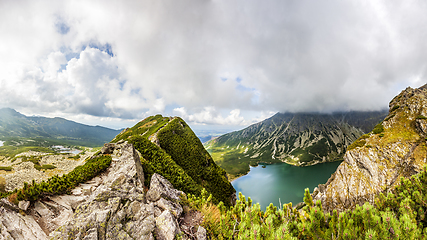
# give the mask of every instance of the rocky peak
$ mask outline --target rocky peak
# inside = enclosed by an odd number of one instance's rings
[[[400,177],[408,177],[419,172],[427,162],[426,158],[427,150],[426,143],[427,125],[427,84],[417,89],[408,88],[403,91],[390,102],[389,115],[369,133],[364,135],[348,147],[344,156],[344,160],[326,184],[322,184],[313,191],[314,200],[321,200],[324,209],[331,211],[335,209],[342,210],[353,208],[357,204],[361,205],[365,202],[374,203],[374,196],[381,192],[386,192],[394,186]]]
[[[125,142],[115,144],[107,144],[101,152],[110,152],[112,157],[112,163],[105,172],[74,189],[71,195],[52,196],[32,203],[21,201],[18,207],[4,199],[0,200],[0,239],[141,239],[167,239],[174,239],[177,235],[187,240],[188,236],[183,230],[184,226],[180,225],[178,220],[185,214],[180,203],[181,198],[187,198],[184,193],[175,189],[168,180],[157,174],[152,176],[148,193],[144,191],[144,176],[139,154],[132,145]],[[200,239],[206,239],[206,235],[202,228],[197,226],[189,226],[198,230]]]

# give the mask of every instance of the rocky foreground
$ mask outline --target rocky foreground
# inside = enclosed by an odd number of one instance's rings
[[[33,179],[38,183],[55,175],[59,175],[60,176],[71,171],[76,167],[84,164],[86,158],[91,157],[96,151],[90,148],[86,148],[84,152],[77,155],[75,154],[52,154],[30,151],[19,154],[14,157],[7,158],[0,161],[0,166],[5,167],[11,167],[12,171],[6,171],[0,170],[0,178],[4,178],[6,191],[12,191],[23,187],[25,182],[30,183]],[[30,158],[37,159],[40,165],[51,165],[55,167],[54,169],[41,170],[37,170],[34,163],[30,161],[25,161],[25,158]]]
[[[173,239],[179,235],[183,239],[206,239],[206,230],[200,226],[202,219],[199,213],[184,209],[180,203],[181,199],[187,198],[184,193],[173,188],[168,180],[157,174],[153,174],[148,192],[144,192],[144,177],[143,170],[138,153],[131,144],[124,142],[116,144],[108,144],[103,149],[104,154],[112,154],[112,162],[107,171],[74,189],[71,195],[54,196],[32,203],[21,201],[18,207],[5,199],[0,200],[0,239],[99,239]]]
[[[313,191],[314,200],[322,200],[323,209],[330,211],[336,209],[340,211],[353,208],[358,204],[362,206],[364,202],[374,203],[374,196],[382,192],[386,193],[396,185],[400,177],[409,177],[421,171],[427,162],[427,149],[426,145],[427,137],[427,84],[417,89],[408,88],[403,91],[390,102],[390,108],[388,116],[369,134],[363,136],[350,146],[344,156],[344,160],[326,184],[322,184]]]

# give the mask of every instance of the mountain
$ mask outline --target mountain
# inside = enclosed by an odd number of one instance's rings
[[[186,194],[178,190],[166,179],[160,175],[154,173],[148,185],[144,183],[144,174],[139,156],[131,144],[124,142],[117,144],[109,144],[100,151],[109,155],[101,155],[91,159],[84,165],[61,177],[55,176],[48,181],[37,184],[28,185],[17,194],[19,199],[12,197],[0,199],[0,239],[9,239],[13,240],[34,239],[42,240],[53,239],[60,240],[77,239],[174,239],[178,236],[183,239],[193,239],[194,233],[206,235],[206,230],[201,226],[194,232],[190,231],[202,224],[203,219],[200,213],[193,210],[189,211]],[[73,190],[64,195],[65,184],[74,184]],[[95,170],[101,170],[98,174],[92,174]],[[47,190],[49,194],[42,195]],[[83,178],[87,181],[78,181]]]
[[[364,135],[348,147],[343,161],[328,181],[314,190],[313,195],[315,200],[322,200],[323,209],[330,211],[334,209],[342,210],[354,208],[357,204],[361,205],[367,201],[373,203],[375,196],[380,193],[388,193],[398,182],[401,177],[407,178],[421,171],[427,162],[427,149],[426,144],[427,138],[427,84],[417,89],[407,88],[390,101],[388,116],[368,134]]]
[[[0,109],[0,140],[6,141],[6,145],[19,145],[29,141],[33,144],[48,145],[53,144],[76,145],[94,147],[102,146],[106,142],[111,141],[116,135],[120,133],[120,130],[115,130],[99,126],[90,126],[78,123],[61,118],[31,117],[26,116],[10,108]]]
[[[235,202],[235,190],[227,178],[224,170],[217,166],[198,138],[184,120],[178,117],[164,117],[160,115],[156,115],[143,120],[131,128],[124,130],[111,141],[117,143],[125,140],[134,145],[141,155],[141,159],[146,177],[146,184],[149,184],[151,177],[154,173],[160,174],[166,178],[178,189],[187,193],[198,195],[202,192],[202,188],[205,188],[207,192],[213,196],[214,202],[222,201],[225,205],[230,206]]]
[[[9,196],[0,200],[0,239],[155,239],[173,239],[177,237],[185,239],[194,238],[194,233],[206,235],[206,230],[202,227],[203,215],[189,207],[201,206],[197,199],[209,198],[209,208],[217,217],[220,209],[234,205],[236,200],[235,190],[227,178],[224,170],[217,166],[193,131],[181,118],[157,115],[144,119],[135,125],[120,132],[110,143],[106,143],[100,151],[70,172],[61,176],[56,175],[45,181],[34,179],[31,184],[25,183],[22,189],[12,192],[2,193],[0,189],[0,196]],[[12,168],[18,168],[27,162],[17,162]],[[32,164],[27,164],[26,169],[32,168]]]
[[[306,166],[323,162],[341,160],[347,147],[364,133],[369,131],[380,121],[386,116],[387,111],[377,111],[375,112],[353,112],[328,114],[308,113],[278,113],[270,118],[241,130],[223,135],[205,144],[206,147],[212,155],[217,163],[222,167],[230,174],[236,176],[246,173],[249,169],[248,165],[256,165],[260,162],[274,163],[283,161],[293,165],[302,166]]]

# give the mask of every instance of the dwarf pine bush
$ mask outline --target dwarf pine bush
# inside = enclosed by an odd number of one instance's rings
[[[304,199],[305,206],[299,211],[292,207],[292,203],[285,204],[279,209],[271,204],[264,213],[259,204],[252,204],[252,200],[239,193],[239,199],[234,206],[227,208],[221,203],[217,206],[221,212],[219,223],[209,222],[203,223],[212,239],[427,239],[427,224],[426,220],[427,202],[427,171],[425,167],[422,172],[407,179],[401,178],[397,187],[387,194],[380,194],[375,201],[375,206],[367,203],[354,209],[339,213],[335,210],[331,213],[323,211],[321,201],[314,203],[308,189],[305,190]],[[190,206],[199,210],[203,205],[209,204],[210,199],[205,190],[200,197],[189,196]]]

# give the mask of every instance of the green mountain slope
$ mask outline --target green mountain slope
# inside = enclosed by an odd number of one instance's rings
[[[221,201],[228,205],[234,203],[235,199],[235,191],[231,184],[226,177],[226,172],[215,164],[212,158],[205,149],[200,141],[188,125],[180,118],[173,118],[156,115],[145,119],[131,128],[127,129],[118,135],[112,142],[117,142],[121,140],[126,140],[133,144],[137,150],[141,153],[146,183],[148,184],[151,178],[152,174],[157,173],[168,179],[176,188],[188,193],[199,195],[204,187],[213,197],[216,202]]]
[[[80,146],[95,147],[100,146],[114,138],[121,131],[98,126],[90,126],[78,123],[61,118],[32,117],[28,117],[9,108],[0,109],[0,140],[6,141],[5,145],[27,145],[48,146],[54,144],[79,145]]]
[[[366,131],[371,129],[386,116],[386,112],[381,111],[377,112],[357,112],[326,114],[306,113],[278,113],[272,117],[261,122],[250,126],[242,130],[223,135],[205,144],[206,147],[212,155],[217,163],[227,171],[230,175],[235,176],[245,174],[249,169],[249,165],[255,165],[260,162],[274,163],[284,161],[290,164],[301,166],[306,166],[323,162],[341,160],[348,145],[349,145],[358,138]]]

